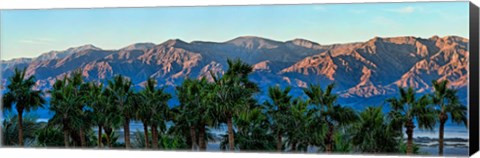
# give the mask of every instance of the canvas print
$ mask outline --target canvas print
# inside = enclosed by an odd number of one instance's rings
[[[0,33],[2,93],[1,147],[157,150],[232,152],[269,152],[323,154],[373,154],[467,156],[469,152],[468,122],[469,52],[469,2],[412,2],[408,3],[320,4],[290,5],[220,6],[70,9],[17,10],[1,10]]]

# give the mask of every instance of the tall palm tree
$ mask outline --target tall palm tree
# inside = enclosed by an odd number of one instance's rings
[[[43,92],[39,90],[34,90],[33,88],[35,85],[35,76],[26,77],[26,67],[22,72],[16,68],[13,75],[7,81],[11,83],[7,87],[7,91],[5,95],[4,93],[3,104],[4,108],[10,110],[13,108],[15,108],[18,115],[18,142],[19,146],[24,146],[23,136],[24,138],[23,129],[23,113],[39,108],[43,108],[43,104],[47,101],[43,98]]]
[[[121,75],[116,75],[113,79],[108,81],[108,83],[107,90],[110,91],[110,98],[111,96],[113,98],[113,102],[116,104],[119,111],[123,116],[124,137],[125,139],[125,146],[126,150],[131,148],[130,137],[130,121],[134,116],[136,108],[131,105],[133,104],[129,104],[129,100],[132,92],[131,86],[132,88],[132,82],[128,79],[124,77]]]
[[[213,83],[209,83],[205,77],[203,77],[195,82],[199,82],[198,83],[201,90],[199,94],[197,95],[201,98],[200,101],[200,105],[195,111],[199,113],[200,115],[198,125],[198,135],[199,133],[198,141],[199,147],[201,151],[206,151],[207,147],[207,142],[214,139],[215,138],[211,137],[210,129],[207,129],[207,126],[215,128],[217,128],[219,124],[219,120],[215,119],[214,114],[215,108],[211,105],[215,105],[214,100],[215,102],[215,93],[212,93],[212,91],[216,85]]]
[[[331,153],[334,149],[333,150],[334,144],[334,139],[335,127],[347,125],[354,122],[354,121],[358,120],[358,116],[355,111],[351,108],[342,106],[336,103],[338,96],[332,92],[334,87],[333,83],[327,86],[324,91],[319,85],[310,84],[309,87],[304,89],[304,93],[309,97],[311,103],[315,105],[316,112],[315,117],[319,117],[319,120],[323,122],[327,125],[328,129],[324,141],[325,149],[327,153]]]
[[[116,102],[115,101],[116,97],[113,97],[114,93],[110,91],[105,88],[102,92],[102,96],[100,102],[103,106],[102,105],[102,110],[104,113],[102,114],[103,118],[103,130],[105,133],[102,137],[102,144],[103,142],[103,138],[105,138],[105,144],[110,148],[111,148],[115,145],[117,145],[115,141],[119,138],[115,135],[114,129],[120,128],[122,126],[123,114],[118,112],[120,111],[118,106]]]
[[[108,105],[106,102],[106,98],[103,94],[103,84],[96,84],[92,82],[91,81],[88,85],[88,90],[86,95],[87,99],[87,103],[89,106],[93,111],[92,117],[92,121],[96,124],[98,128],[97,143],[98,148],[102,148],[103,147],[102,138],[102,133],[103,127],[105,123],[106,109]]]
[[[216,85],[212,88],[212,92],[215,97],[214,99],[216,104],[214,110],[218,117],[217,119],[221,121],[226,122],[228,130],[229,141],[229,150],[233,151],[235,147],[234,143],[233,118],[240,114],[243,110],[247,110],[245,107],[249,100],[252,96],[258,89],[257,85],[250,81],[248,77],[253,70],[252,66],[245,63],[238,59],[234,61],[228,59],[227,62],[229,68],[221,78],[211,73],[213,79]]]
[[[287,141],[290,147],[290,151],[294,152],[301,151],[305,151],[308,147],[309,142],[308,141],[311,134],[308,129],[311,123],[312,123],[311,114],[308,109],[309,102],[300,98],[295,98],[292,103],[292,107],[290,109],[289,121],[287,123],[287,127],[288,127],[286,131],[287,135]]]
[[[199,109],[201,105],[201,100],[203,97],[199,93],[203,90],[199,82],[194,79],[186,78],[182,84],[176,88],[178,97],[180,102],[180,106],[181,112],[179,116],[188,124],[190,133],[191,142],[191,146],[192,150],[197,150],[199,147],[197,139],[197,135],[196,131],[197,129],[198,123],[202,114],[199,113]]]
[[[52,126],[57,125],[61,126],[64,134],[64,144],[67,149],[70,145],[70,138],[74,131],[76,126],[77,127],[81,126],[82,121],[79,115],[78,110],[79,110],[77,106],[80,101],[79,98],[74,95],[75,87],[72,86],[72,84],[68,84],[68,79],[66,76],[62,79],[55,80],[53,87],[49,92],[52,97],[50,104],[49,110],[55,113],[53,117],[49,121],[49,125]]]
[[[399,87],[398,86],[400,95],[399,98],[390,98],[386,101],[391,104],[392,110],[389,115],[394,122],[398,122],[402,124],[406,128],[407,140],[407,147],[406,151],[407,155],[411,155],[413,152],[413,133],[415,127],[414,120],[416,120],[420,129],[426,129],[431,130],[435,124],[435,111],[431,105],[431,101],[428,96],[429,95],[424,95],[419,98],[417,98],[416,94],[413,88],[409,87],[408,89]]]
[[[80,68],[71,73],[70,77],[64,76],[64,78],[56,81],[54,85],[52,90],[50,90],[52,97],[50,110],[55,112],[54,116],[49,122],[50,125],[58,125],[62,126],[64,132],[65,142],[66,147],[70,146],[69,145],[69,137],[73,138],[74,142],[74,145],[79,145],[82,147],[86,147],[88,142],[87,141],[87,134],[92,129],[90,129],[92,122],[91,116],[93,116],[91,111],[87,110],[88,99],[89,84],[84,82]]]
[[[201,151],[205,151],[207,147],[208,135],[206,126],[215,126],[218,124],[214,118],[212,112],[215,109],[210,105],[213,105],[214,93],[211,91],[215,85],[211,83],[209,83],[205,77],[198,79],[193,79],[187,78],[184,82],[181,87],[178,87],[179,97],[181,101],[181,105],[185,105],[184,109],[189,111],[183,111],[188,120],[191,124],[190,129],[192,141],[196,139],[198,133],[198,142],[193,143],[192,145],[198,145],[198,147]]]
[[[438,121],[440,122],[439,129],[439,155],[443,155],[444,139],[444,127],[449,118],[451,118],[452,122],[458,124],[462,123],[467,126],[467,119],[466,115],[467,111],[467,107],[461,104],[459,100],[458,96],[456,96],[457,90],[452,88],[448,88],[448,80],[438,81],[433,80],[432,83],[434,90],[433,94],[431,96],[433,104],[437,106],[436,111],[438,115]]]
[[[143,140],[145,149],[148,149],[149,147],[150,142],[149,139],[149,132],[148,127],[150,124],[152,112],[150,108],[150,106],[142,96],[140,93],[133,93],[131,98],[132,104],[137,104],[138,110],[136,110],[135,117],[137,119],[141,121],[143,125],[144,130],[144,134],[141,136],[145,139]]]
[[[265,105],[266,105],[268,109],[267,109],[269,114],[272,119],[273,123],[272,122],[273,127],[276,132],[276,137],[277,141],[276,148],[278,152],[282,151],[283,144],[282,137],[287,130],[288,128],[287,124],[291,121],[289,112],[292,105],[291,100],[292,102],[292,96],[289,95],[291,88],[290,86],[286,87],[283,91],[279,86],[274,86],[276,87],[269,87],[268,90],[268,95],[271,100],[271,104],[270,102],[266,102]]]
[[[167,116],[169,112],[168,101],[173,97],[164,91],[164,87],[160,88],[156,88],[157,86],[156,80],[153,78],[149,78],[146,83],[144,90],[140,93],[145,101],[149,109],[152,113],[150,115],[152,119],[147,122],[151,122],[150,123],[152,134],[152,149],[158,149],[159,132],[158,129],[162,132],[165,131],[166,127]]]
[[[174,125],[173,126],[169,128],[169,132],[172,133],[183,136],[183,137],[191,150],[197,150],[198,148],[198,141],[194,138],[192,137],[196,137],[195,128],[191,128],[193,124],[194,123],[190,120],[191,116],[188,114],[192,111],[186,108],[185,104],[182,104],[182,101],[180,101],[180,105],[172,108],[171,111],[173,118]],[[181,100],[179,95],[183,93],[179,93],[176,95],[180,98],[178,99]]]
[[[78,108],[77,109],[76,111],[79,118],[80,119],[77,120],[82,121],[76,125],[79,125],[74,127],[79,132],[80,142],[81,147],[85,147],[87,145],[86,138],[86,131],[90,130],[91,124],[89,112],[85,110],[86,105],[85,103],[87,100],[88,84],[84,83],[84,82],[81,69],[76,69],[71,75],[67,80],[68,80],[68,84],[73,87],[73,92],[72,94],[76,101],[74,105]]]

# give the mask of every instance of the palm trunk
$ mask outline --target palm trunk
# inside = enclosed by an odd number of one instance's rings
[[[69,141],[68,140],[69,136],[68,131],[65,130],[63,131],[64,135],[64,142],[65,148],[69,148]]]
[[[277,142],[276,147],[278,152],[281,152],[282,150],[282,138],[281,131],[279,130],[277,130]]]
[[[228,116],[227,119],[228,132],[229,142],[229,149],[230,151],[234,151],[234,137],[233,128],[232,117],[230,116]]]
[[[330,123],[329,122],[329,127],[327,135],[325,142],[326,148],[326,152],[328,153],[332,153],[333,149],[333,138],[334,126]]]
[[[85,133],[83,128],[80,128],[79,131],[81,145],[82,149],[84,147],[86,147]]]
[[[148,131],[148,124],[144,122],[143,121],[144,131],[145,139],[144,137],[145,145],[145,149],[148,149],[149,148],[149,144]]]
[[[439,129],[439,155],[441,156],[443,155],[444,141],[444,122],[441,122]]]
[[[81,142],[80,135],[78,131],[69,131],[70,135],[70,139],[71,137],[73,142],[73,147],[76,148],[76,147],[81,146]]]
[[[70,134],[68,130],[68,123],[67,123],[65,118],[64,117],[63,126],[64,140],[64,144],[66,148],[69,148],[69,142]]]
[[[102,126],[100,125],[98,125],[98,144],[97,144],[99,148],[102,148],[103,147],[102,140]]]
[[[113,148],[112,147],[111,139],[109,135],[107,135],[106,138],[107,143],[109,148]]]
[[[130,149],[131,145],[130,144],[130,126],[129,128],[130,119],[127,117],[125,117],[124,124],[124,131],[125,145],[126,149]]]
[[[157,127],[154,123],[151,127],[152,133],[152,148],[154,149],[158,149],[158,134]]]
[[[1,145],[7,145],[7,141],[8,143],[9,141],[8,137],[3,137],[3,135],[8,135],[8,130],[5,129],[8,129],[9,128],[9,124],[8,123],[5,127],[1,126],[4,128],[6,133],[2,133],[0,132],[1,143],[3,144],[0,144]]]
[[[413,152],[413,130],[415,127],[413,123],[413,121],[408,121],[406,125],[407,141],[407,147],[406,149],[407,155],[411,155]]]
[[[297,144],[296,141],[293,141],[292,143],[292,147],[291,148],[292,152],[296,152],[297,149],[296,148]]]
[[[206,130],[205,132],[205,125],[203,124],[201,124],[199,128],[199,142],[200,150],[202,151],[206,151],[206,147],[205,134]]]
[[[112,148],[111,138],[112,130],[110,127],[104,127],[104,129],[105,131],[107,144],[109,148]]]
[[[444,128],[446,121],[448,118],[448,117],[445,113],[441,113],[439,117],[440,122],[439,131],[439,155],[442,156],[443,156],[444,140]]]
[[[183,132],[180,133],[184,133],[181,135],[184,136],[185,140],[186,138],[186,143],[188,146],[188,148],[192,149],[193,144],[192,141],[191,132],[190,134],[191,130],[190,132],[190,127],[187,128],[189,129],[185,129],[181,131]]]
[[[198,150],[197,149],[197,142],[196,138],[195,129],[197,127],[193,126],[190,126],[190,131],[191,141],[192,151]]]
[[[63,129],[64,137],[64,142],[65,148],[69,148],[69,132],[65,129]]]
[[[24,142],[23,141],[23,109],[17,108],[18,118],[18,142],[20,147],[23,147]]]

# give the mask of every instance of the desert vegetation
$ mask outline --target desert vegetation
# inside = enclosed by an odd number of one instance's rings
[[[291,86],[282,87],[273,85],[268,89],[268,102],[259,102],[254,97],[260,90],[257,85],[248,79],[253,67],[239,60],[228,60],[228,69],[222,74],[210,73],[210,78],[185,78],[182,84],[176,87],[176,94],[180,104],[169,108],[168,101],[174,97],[165,91],[154,78],[147,78],[142,90],[133,90],[131,81],[126,77],[117,75],[104,84],[96,81],[84,81],[80,70],[76,71],[55,82],[52,89],[45,91],[34,90],[35,76],[26,77],[25,70],[16,69],[14,75],[8,79],[9,83],[3,95],[3,113],[10,112],[2,121],[2,145],[19,146],[83,148],[101,148],[110,149],[114,148],[160,150],[182,150],[205,151],[209,142],[219,142],[221,150],[230,151],[281,152],[308,152],[312,147],[319,152],[334,153],[380,153],[419,154],[418,147],[413,140],[414,129],[439,130],[439,154],[443,154],[443,139],[445,124],[448,120],[460,124],[467,124],[467,108],[459,102],[456,89],[449,88],[447,80],[433,81],[433,94],[418,95],[412,87],[398,87],[400,93],[395,97],[384,100],[390,110],[386,113],[383,106],[370,106],[361,111],[337,103],[338,96],[334,93],[335,83],[311,83],[304,90],[305,98],[290,95]],[[55,115],[46,123],[37,123],[34,117],[23,114],[37,108],[48,108]],[[143,131],[130,131],[130,121],[139,121],[143,126]],[[217,138],[213,130],[226,127],[226,132]],[[124,142],[119,142],[120,136],[124,138]],[[118,130],[124,131],[119,135]],[[45,99],[49,95],[50,100]]]

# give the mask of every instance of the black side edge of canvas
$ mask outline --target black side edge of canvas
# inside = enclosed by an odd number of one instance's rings
[[[4,116],[3,115],[3,94],[4,93],[0,94],[0,118],[1,120]],[[3,55],[2,54],[2,41],[0,36],[0,63],[2,62],[1,60]],[[3,134],[1,129],[0,127],[0,148],[2,148],[3,143],[1,143],[1,141],[4,139],[2,138]],[[1,24],[2,20],[2,15],[3,11],[4,10],[0,9],[0,24]],[[1,71],[0,74],[0,78],[3,78],[3,75]],[[0,34],[2,31],[2,26],[0,25]],[[3,69],[1,63],[0,65],[0,69]],[[0,89],[0,90],[4,90],[2,89]],[[3,129],[3,126],[2,127]]]
[[[469,152],[470,156],[476,153],[479,149],[479,97],[478,99],[479,91],[479,8],[471,2],[470,3],[469,9],[470,13],[469,17],[470,21],[470,26],[469,31],[470,35],[469,42],[469,50],[470,54],[469,65],[469,116]]]

